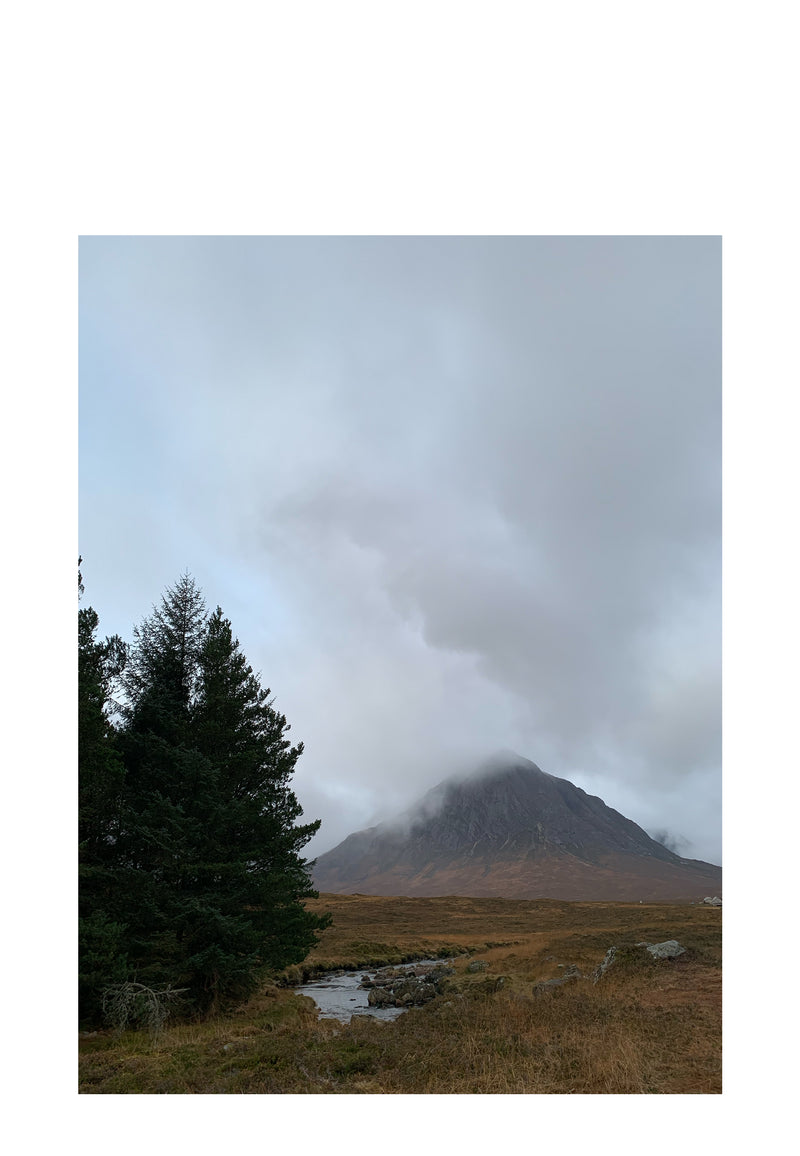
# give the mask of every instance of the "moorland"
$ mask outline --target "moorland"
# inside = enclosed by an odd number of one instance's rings
[[[159,1032],[102,1030],[80,1036],[80,1092],[94,1094],[703,1094],[721,1093],[721,909],[701,904],[580,902],[453,897],[415,898],[325,894],[307,904],[316,912],[330,911],[334,920],[303,964],[266,976],[257,994],[242,1005],[197,1022],[168,1021]],[[332,970],[395,964],[425,957],[453,958],[453,971],[435,1000],[387,1022],[360,1015],[347,1024],[319,1017],[312,999],[296,994],[293,986]],[[656,960],[634,945],[677,939],[686,951],[676,959]],[[574,981],[548,989],[535,986],[573,967],[581,973]],[[611,945],[620,948],[615,963],[596,982],[593,975]]]

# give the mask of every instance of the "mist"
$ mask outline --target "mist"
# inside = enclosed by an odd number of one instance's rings
[[[714,237],[457,237],[97,238],[81,241],[81,543],[88,600],[100,613],[102,632],[126,636],[176,575],[189,568],[212,606],[222,604],[247,655],[305,747],[294,781],[307,818],[323,819],[307,854],[321,854],[353,831],[397,815],[434,785],[506,748],[573,782],[695,857],[721,862],[721,810],[721,252]]]

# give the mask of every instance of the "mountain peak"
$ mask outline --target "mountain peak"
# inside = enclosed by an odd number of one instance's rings
[[[481,765],[488,769],[495,769],[502,770],[522,765],[533,767],[537,765],[509,748],[503,748],[490,755]]]
[[[546,774],[538,765],[511,749],[501,749],[484,759],[466,778],[472,779],[489,775],[498,775],[516,770],[522,770],[534,772],[541,775]]]
[[[418,895],[452,894],[586,899],[621,898],[627,890],[632,898],[669,898],[672,891],[688,897],[722,881],[719,868],[693,860],[685,860],[652,839],[638,825],[568,781],[542,771],[534,762],[505,749],[484,760],[469,776],[445,779],[394,821],[352,835],[317,860],[313,880],[320,891]]]

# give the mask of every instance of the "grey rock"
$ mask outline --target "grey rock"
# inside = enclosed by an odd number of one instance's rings
[[[669,940],[656,944],[652,944],[646,941],[640,941],[634,946],[643,948],[655,959],[673,959],[687,951],[677,940]],[[592,977],[595,984],[604,975],[613,962],[619,950],[617,946],[612,946],[607,952],[602,962],[595,970]]]
[[[593,974],[593,982],[597,983],[611,965],[617,952],[617,947],[613,946],[607,950],[606,955]]]
[[[403,1000],[407,997],[412,1001],[417,991],[422,985],[413,977],[409,977],[392,985],[391,989],[391,993],[396,1000]]]
[[[405,980],[399,981],[390,986],[376,987],[370,990],[368,994],[368,1001],[370,1005],[378,1007],[399,1007],[420,1006],[436,996],[436,989],[434,985],[412,977]]]
[[[396,1001],[405,1005],[412,1004],[418,1006],[429,1001],[436,995],[436,990],[434,985],[421,979],[410,978],[393,986],[391,990]]]
[[[478,959],[477,959],[470,962],[467,967],[467,972],[474,973],[484,971],[488,967],[487,961]]]
[[[717,896],[712,897],[706,896],[703,900],[703,904],[714,906],[722,906],[722,900]]]
[[[551,989],[568,984],[570,984],[583,977],[579,969],[573,965],[569,965],[562,975],[545,981],[541,981],[533,986],[533,994],[538,995]]]
[[[455,974],[455,968],[446,964],[439,964],[432,968],[427,972],[428,976],[433,982],[437,982],[441,978],[453,975]]]
[[[375,975],[373,981],[376,986],[383,986],[391,983],[400,978],[404,978],[406,973],[402,968],[390,967],[385,967],[378,970]]]
[[[370,989],[368,993],[368,1005],[376,1007],[385,1007],[394,1006],[394,996],[384,987],[377,986]]]
[[[672,959],[682,954],[687,950],[676,940],[669,940],[654,944],[649,944],[643,943],[636,946],[644,946],[650,955],[657,959]]]

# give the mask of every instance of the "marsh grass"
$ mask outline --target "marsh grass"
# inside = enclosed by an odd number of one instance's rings
[[[81,1091],[86,1093],[355,1094],[715,1093],[721,1091],[721,913],[718,909],[664,905],[580,904],[451,899],[400,899],[327,895],[318,905],[333,911],[335,921],[301,971],[340,966],[348,970],[417,956],[456,955],[455,972],[436,1001],[389,1022],[358,1016],[347,1025],[319,1019],[312,1001],[271,983],[234,1013],[200,1023],[165,1025],[156,1040],[144,1032],[105,1033],[81,1041]],[[632,948],[640,940],[657,941],[677,937],[688,950],[675,961],[657,961]],[[558,975],[571,963],[586,977],[535,996],[532,984]],[[620,947],[619,961],[595,984],[590,975],[612,943]],[[477,953],[488,963],[485,972],[468,972],[469,955]]]

